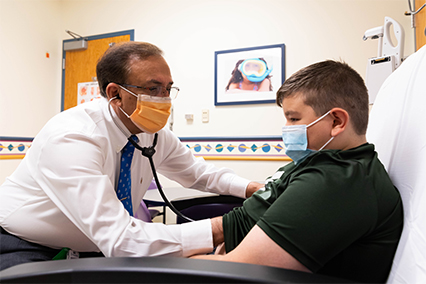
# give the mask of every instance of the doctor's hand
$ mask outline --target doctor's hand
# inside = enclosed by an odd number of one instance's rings
[[[265,187],[264,186],[264,184],[261,184],[257,182],[253,182],[253,181],[247,185],[246,192],[246,198],[248,198],[252,196],[252,194],[261,188]]]
[[[224,242],[224,238],[222,222],[222,216],[218,217],[216,217],[209,220],[211,220],[212,230],[213,242],[213,246],[216,247],[222,243]]]

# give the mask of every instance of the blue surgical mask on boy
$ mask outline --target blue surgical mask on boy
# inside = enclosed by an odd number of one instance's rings
[[[313,153],[318,151],[312,150],[307,148],[308,144],[307,133],[307,128],[313,125],[321,120],[331,112],[329,111],[313,122],[307,125],[291,125],[282,127],[282,137],[285,147],[285,151],[286,155],[290,157],[294,162],[296,164],[303,161],[306,158]],[[319,150],[319,151],[323,149],[332,141],[334,137],[331,137]]]

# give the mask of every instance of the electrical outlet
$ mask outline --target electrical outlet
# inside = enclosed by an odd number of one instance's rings
[[[202,112],[202,122],[204,123],[208,123],[209,121],[209,110],[207,109],[203,109]]]

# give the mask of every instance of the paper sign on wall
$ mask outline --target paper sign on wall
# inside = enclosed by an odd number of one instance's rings
[[[83,83],[78,83],[78,84],[77,105],[94,100],[95,99],[101,98],[99,87],[97,82],[85,82]]]

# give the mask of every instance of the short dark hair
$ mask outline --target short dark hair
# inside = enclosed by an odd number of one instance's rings
[[[281,107],[284,98],[294,96],[296,93],[304,95],[304,103],[312,108],[318,116],[322,115],[334,107],[339,107],[347,111],[351,119],[355,132],[359,135],[365,134],[367,129],[369,108],[368,93],[367,89],[361,76],[352,68],[347,63],[330,60],[326,60],[306,67],[298,71],[288,78],[277,92],[276,103]]]
[[[144,60],[151,56],[162,56],[163,54],[162,50],[152,44],[144,42],[135,42],[131,41],[131,42],[118,43],[109,48],[99,60],[97,64],[96,71],[98,83],[100,88],[100,92],[103,97],[107,97],[106,92],[106,88],[110,82],[119,83],[125,83],[130,72],[130,67],[129,63],[131,59]]]

